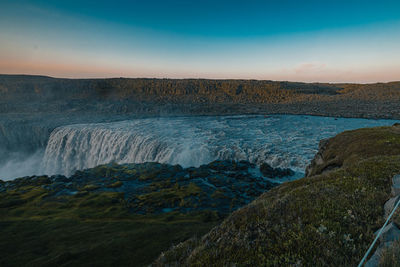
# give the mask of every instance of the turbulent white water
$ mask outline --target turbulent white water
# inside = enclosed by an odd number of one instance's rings
[[[46,148],[42,163],[42,172],[48,174],[63,174],[68,175],[76,170],[93,167],[97,165],[114,161],[120,163],[138,163],[152,161],[174,164],[180,164],[185,167],[205,164],[217,159],[248,160],[255,163],[268,162],[274,167],[287,167],[302,172],[317,151],[319,140],[325,138],[333,136],[345,130],[384,125],[391,125],[395,121],[381,120],[353,119],[287,115],[261,116],[184,117],[139,119],[110,123],[82,124],[70,125],[57,128],[52,132]]]

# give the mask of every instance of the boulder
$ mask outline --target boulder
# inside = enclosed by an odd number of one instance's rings
[[[217,160],[202,166],[218,171],[246,171],[250,168],[256,167],[251,163],[247,161],[241,161],[223,160]]]
[[[323,154],[327,147],[329,143],[329,139],[321,139],[319,143],[318,150],[317,154],[314,157],[310,164],[306,167],[305,174],[306,177],[309,177],[313,175],[317,174],[318,168],[320,166],[326,163],[323,157]]]
[[[382,255],[383,250],[386,248],[391,246],[393,242],[387,242],[377,248],[374,253],[368,261],[366,262],[365,267],[378,267],[379,265],[380,260]]]
[[[392,211],[394,207],[399,199],[399,196],[395,196],[397,197],[394,197],[390,199],[385,203],[384,208],[384,218],[386,219]]]
[[[269,165],[270,164],[264,163],[260,165],[260,170],[264,177],[273,178],[280,178],[288,176],[292,176],[294,175],[294,171],[288,168],[283,169],[279,168],[274,168]]]
[[[380,242],[383,243],[396,241],[400,239],[400,230],[395,223],[392,222],[386,226],[383,230],[381,235],[379,238]]]
[[[380,244],[376,249],[374,253],[368,261],[366,262],[365,267],[375,267],[379,266],[380,259],[382,255],[383,250],[388,247],[392,246],[393,242],[397,240],[400,240],[400,230],[395,223],[391,222],[393,223],[388,224],[383,230],[381,235],[379,238]],[[375,234],[379,234],[379,230],[375,233]]]
[[[392,181],[392,195],[395,196],[399,195],[400,193],[400,174],[393,176]]]

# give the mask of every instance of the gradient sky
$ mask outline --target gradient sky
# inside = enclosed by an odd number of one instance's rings
[[[155,1],[151,0],[135,1],[79,1],[73,0],[39,1],[0,0],[0,73],[37,74],[59,77],[118,77],[223,78],[334,82],[371,82],[400,80],[400,1],[338,0],[312,0],[216,1],[176,0]]]

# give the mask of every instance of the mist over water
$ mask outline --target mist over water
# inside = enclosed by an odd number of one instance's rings
[[[182,165],[183,167],[198,166],[218,159],[245,160],[258,164],[266,162],[275,167],[290,168],[298,172],[304,172],[305,168],[317,151],[319,140],[333,136],[345,130],[382,125],[391,125],[395,121],[383,120],[351,119],[287,115],[288,116],[220,116],[155,118],[141,119],[109,123],[83,124],[70,125],[57,128],[52,132],[46,148],[41,167],[42,172],[48,174],[59,174],[70,175],[76,170],[88,168],[113,161],[120,163],[128,163],[157,162]]]
[[[17,152],[10,154],[6,160],[0,164],[0,179],[5,180],[9,180],[15,178],[34,175],[38,175],[42,174],[41,164],[44,153],[44,150],[39,150],[32,154],[20,153]]]

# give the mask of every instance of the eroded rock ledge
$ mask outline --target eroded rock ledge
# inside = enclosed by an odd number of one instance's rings
[[[92,193],[119,193],[131,212],[138,214],[155,214],[174,211],[185,212],[202,211],[207,210],[216,212],[222,215],[226,215],[253,200],[264,192],[279,184],[273,182],[269,179],[253,175],[251,170],[256,169],[255,165],[245,161],[239,162],[226,160],[212,162],[199,167],[183,168],[179,165],[174,165],[155,163],[129,164],[108,164],[77,172],[68,178],[61,175],[49,176],[36,176],[21,178],[6,182],[0,182],[0,192],[10,192],[14,190],[19,190],[25,186],[37,186],[47,190],[45,201],[51,202],[67,196],[79,197]],[[294,171],[270,168],[269,178],[293,175]]]

